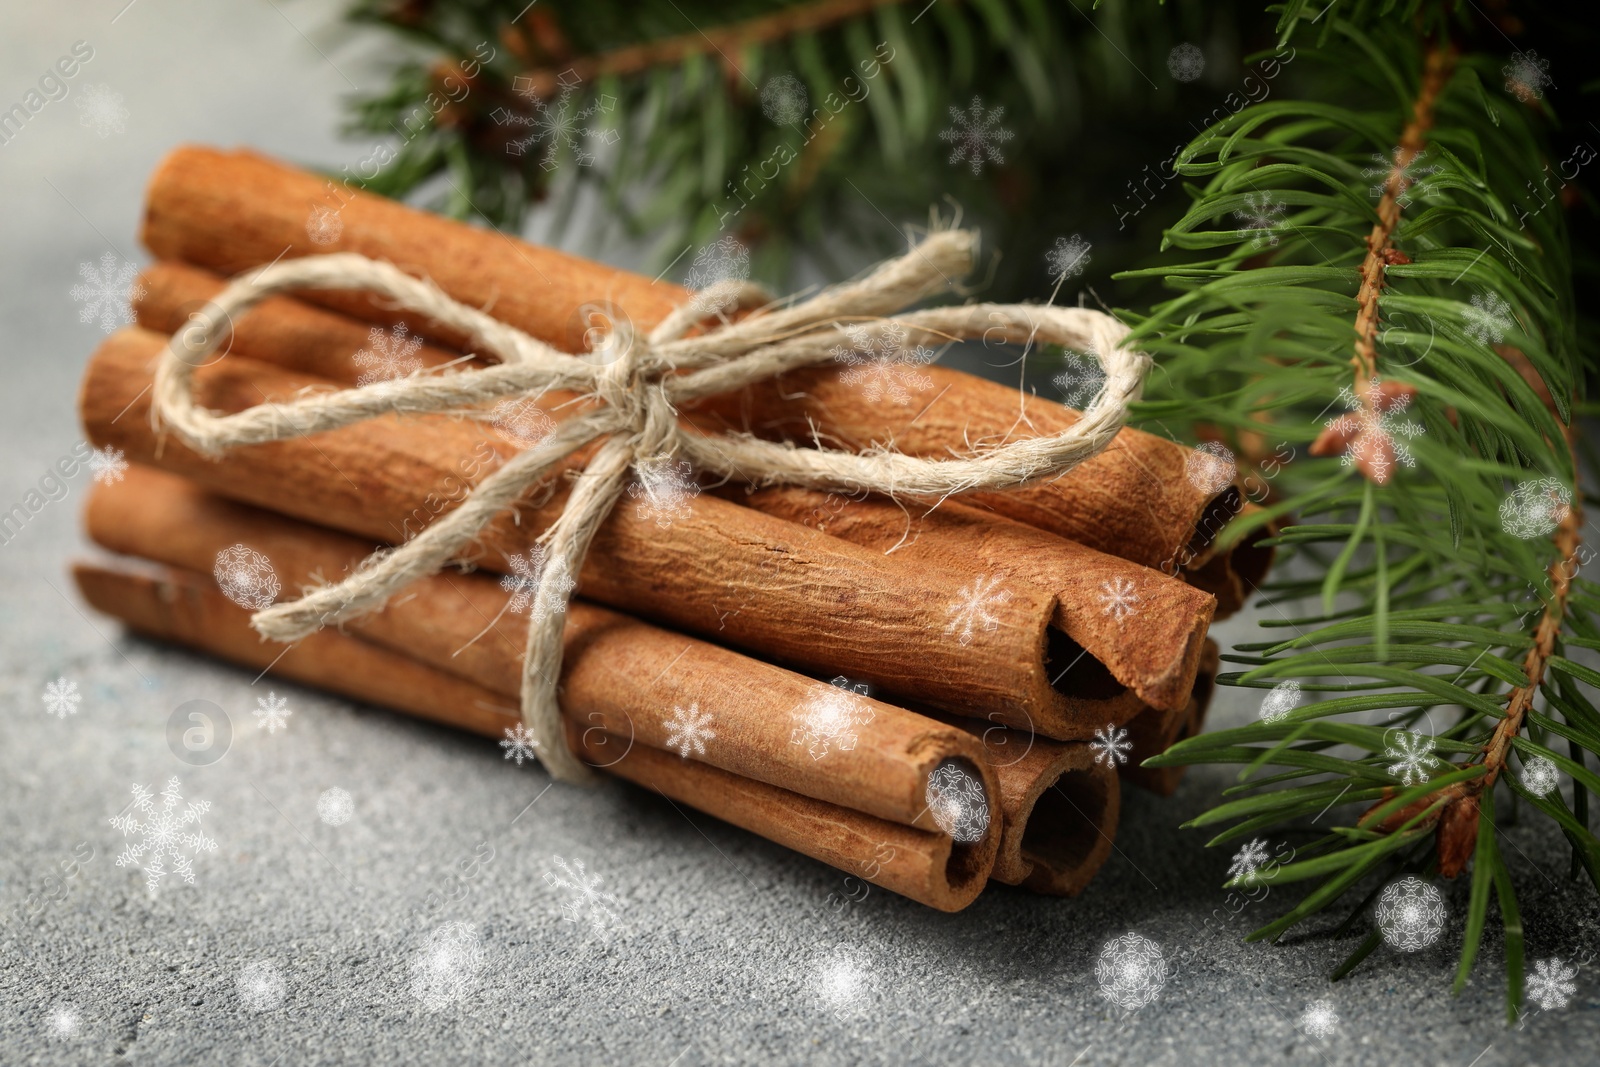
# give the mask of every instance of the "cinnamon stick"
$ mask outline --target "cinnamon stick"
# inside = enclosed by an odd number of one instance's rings
[[[1055,611],[1050,593],[1022,587],[993,611],[996,624],[979,628],[967,644],[940,637],[970,575],[898,564],[883,555],[716,498],[701,495],[689,516],[663,528],[630,506],[616,508],[598,533],[580,579],[583,596],[828,676],[843,674],[952,710],[996,715],[1004,723],[1063,739],[1085,738],[1109,722],[1125,722],[1142,708],[1137,695],[1125,688],[1113,693],[1071,691],[1072,677],[1051,688],[1065,665],[1051,642],[1071,641],[1049,625]],[[108,337],[90,363],[79,400],[89,439],[125,450],[128,459],[180,473],[225,496],[361,535],[391,541],[463,499],[471,485],[513,450],[480,423],[439,416],[378,418],[317,435],[231,450],[217,461],[201,457],[174,440],[159,440],[149,423],[149,368],[166,339],[137,328]],[[197,372],[198,402],[230,412],[329,383],[234,355]],[[564,501],[565,483],[559,478],[538,498],[491,524],[477,541],[476,562],[491,569],[507,570],[509,556],[529,549],[534,534],[553,521]]]
[[[255,153],[185,146],[169,154],[151,178],[142,237],[154,256],[185,261],[229,276],[278,258],[346,250],[389,261],[432,280],[457,300],[491,309],[498,318],[540,339],[577,352],[592,321],[584,309],[604,305],[645,331],[688,297],[684,290],[338,186]],[[1210,568],[1206,588],[1219,593],[1221,611],[1231,611],[1264,572],[1271,552],[1250,544],[1208,561],[1205,553],[1221,520],[1239,512],[1237,487],[1216,492],[1190,484],[1185,471],[1189,448],[1130,427],[1104,452],[1053,482],[1006,494],[983,494],[983,504],[1013,518],[1143,565],[1176,573],[1186,565]],[[867,401],[839,368],[811,368],[732,396],[703,401],[699,415],[767,435],[810,439],[814,431],[852,448],[885,441],[913,454],[940,455],[1015,436],[1055,433],[1079,417],[1061,405],[946,368],[929,367],[933,387],[906,407]],[[405,319],[362,295],[309,292],[308,298],[374,321]],[[319,203],[338,209],[342,234],[330,245],[312,244],[306,233],[306,215]],[[467,339],[440,334],[444,344],[460,348]],[[429,324],[408,318],[412,327],[427,330]]]
[[[250,667],[494,737],[520,720],[513,710],[497,707],[481,687],[334,631],[324,631],[302,641],[279,660],[276,647],[262,642],[249,627],[247,612],[226,599],[206,576],[175,569],[156,577],[80,563],[73,573],[84,600],[144,635],[187,645]],[[620,760],[615,753],[623,744],[568,718],[564,721],[577,748],[603,769],[939,910],[957,911],[973,901],[985,883],[995,850],[958,846],[947,834],[922,830],[807,797],[635,743]]]
[[[1221,662],[1217,642],[1207,638],[1204,644],[1191,697],[1182,709],[1171,713],[1154,708],[1137,716],[1127,724],[1127,740],[1132,743],[1127,762],[1118,767],[1120,775],[1134,784],[1160,795],[1172,795],[1183,777],[1184,767],[1143,767],[1143,760],[1163,753],[1178,742],[1202,732],[1206,713],[1215,690],[1215,678]]]

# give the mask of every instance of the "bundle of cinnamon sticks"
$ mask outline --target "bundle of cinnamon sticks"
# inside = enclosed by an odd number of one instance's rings
[[[668,514],[624,501],[607,518],[588,553],[567,618],[559,699],[569,747],[585,762],[941,910],[964,908],[991,879],[1059,895],[1079,892],[1108,855],[1119,814],[1119,777],[1169,793],[1179,771],[1141,769],[1139,762],[1200,728],[1217,662],[1209,622],[1239,607],[1271,559],[1252,542],[1219,551],[1215,535],[1242,504],[1235,486],[1197,488],[1185,475],[1187,447],[1125,428],[1107,450],[1048,484],[927,504],[793,489],[709,485]],[[345,188],[254,154],[183,147],[163,161],[150,185],[142,239],[157,261],[140,280],[136,325],[109,337],[91,357],[79,403],[88,438],[133,463],[123,480],[97,487],[87,510],[88,533],[103,548],[160,565],[79,564],[75,576],[84,598],[134,631],[504,741],[516,752],[527,571],[539,536],[560,512],[584,452],[486,528],[456,571],[421,578],[381,611],[288,648],[261,640],[248,615],[278,593],[346,576],[377,548],[413,538],[527,443],[505,419],[392,413],[329,431],[202,456],[152,426],[153,364],[233,275],[281,258],[345,251],[391,262],[512,326],[582,357],[597,304],[645,332],[692,293]],[[940,456],[1072,426],[1075,411],[937,365],[919,368],[906,404],[872,395],[846,367],[808,368],[679,412],[695,428],[857,448],[886,443],[913,455]],[[316,291],[268,299],[234,321],[227,348],[195,373],[198,402],[221,413],[372,381],[374,372],[444,373],[474,359],[468,339],[356,293]],[[514,423],[558,424],[593,401],[548,393],[517,410]],[[333,202],[341,225],[333,243],[312,242],[306,217]]]

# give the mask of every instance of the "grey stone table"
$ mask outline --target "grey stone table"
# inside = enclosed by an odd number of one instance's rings
[[[1081,898],[1055,901],[999,887],[958,916],[939,915],[879,890],[843,904],[841,873],[615,781],[590,791],[551,785],[540,770],[504,761],[497,746],[129,637],[79,603],[67,576],[68,561],[89,551],[76,530],[88,476],[51,482],[49,470],[77,444],[74,385],[99,334],[70,297],[80,264],[140,259],[133,237],[145,175],[180,140],[252,144],[289,158],[354,161],[362,151],[333,137],[339,95],[375,82],[369,58],[339,50],[322,31],[332,5],[117,0],[93,5],[9,5],[0,20],[0,106],[10,107],[81,40],[92,49],[61,100],[48,100],[0,149],[0,341],[0,508],[43,500],[0,553],[0,1063],[183,1063],[486,1062],[691,1064],[737,1062],[1497,1064],[1593,1063],[1600,1036],[1595,965],[1583,965],[1573,1002],[1508,1031],[1503,1021],[1496,931],[1466,992],[1449,995],[1452,938],[1413,956],[1381,951],[1337,987],[1322,978],[1354,943],[1320,922],[1280,946],[1243,945],[1241,935],[1281,907],[1276,896],[1232,913],[1220,888],[1230,858],[1176,827],[1211,803],[1230,771],[1201,768],[1168,800],[1129,790],[1113,859]],[[1592,955],[1596,927],[1593,895],[1567,879],[1563,843],[1546,825],[1528,825],[1508,837],[1532,958]],[[193,886],[170,873],[152,897],[140,871],[116,865],[123,835],[110,824],[141,785],[159,793],[175,775],[184,800],[208,802],[199,826],[217,847],[196,859]],[[1099,996],[1093,962],[1107,940],[1132,930],[1157,942],[1175,965],[1157,1001],[1126,1019]],[[203,768],[180,763],[169,744],[168,722],[177,706],[198,698],[223,708],[234,732],[227,756]],[[603,935],[567,917],[580,892],[549,881],[580,864],[611,918]],[[1340,1027],[1321,1041],[1296,1028],[1307,1003],[1330,998]],[[82,702],[64,718],[47,713],[45,688],[59,677],[73,683]],[[268,691],[288,703],[287,729],[259,731],[253,713]],[[1223,691],[1211,723],[1239,723],[1253,714],[1241,693]],[[1461,919],[1465,885],[1447,887],[1454,933]],[[1248,631],[1248,617],[1220,628],[1225,639]]]

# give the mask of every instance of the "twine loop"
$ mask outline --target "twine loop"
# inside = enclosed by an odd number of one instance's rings
[[[578,781],[594,775],[565,745],[557,699],[565,612],[592,538],[639,468],[681,456],[697,471],[759,485],[785,484],[830,491],[928,497],[1013,488],[1058,476],[1108,446],[1139,396],[1151,360],[1122,346],[1128,331],[1112,317],[1090,309],[1027,305],[970,304],[902,312],[904,308],[953,286],[971,267],[977,235],[947,229],[928,235],[905,255],[882,263],[864,277],[785,305],[751,282],[725,281],[702,291],[641,338],[622,322],[602,348],[603,362],[576,358],[449,296],[430,283],[358,254],[338,253],[277,262],[234,280],[188,328],[173,337],[156,370],[151,420],[203,455],[218,456],[230,448],[320,433],[392,412],[477,414],[504,398],[536,399],[549,390],[573,391],[597,403],[559,423],[553,433],[513,456],[411,541],[373,553],[347,579],[253,613],[251,625],[267,638],[288,642],[375,610],[411,581],[431,575],[462,554],[493,518],[512,507],[568,456],[598,440],[557,521],[538,538],[545,555],[536,583],[522,672],[521,711],[543,764],[556,779]],[[1012,441],[969,456],[928,461],[878,446],[859,453],[765,441],[743,434],[702,434],[679,425],[679,403],[736,390],[793,369],[832,361],[843,345],[886,347],[888,338],[905,346],[969,339],[1012,344],[1055,343],[1091,352],[1105,368],[1106,384],[1078,422],[1061,434]],[[426,374],[261,405],[230,415],[213,414],[194,403],[193,374],[231,333],[233,318],[273,294],[300,288],[372,292],[464,335],[498,363],[444,374]],[[689,336],[710,317],[708,309],[754,311]]]

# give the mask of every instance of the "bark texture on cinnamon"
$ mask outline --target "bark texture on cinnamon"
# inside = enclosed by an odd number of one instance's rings
[[[226,599],[204,575],[173,569],[157,577],[86,564],[73,568],[79,591],[92,606],[148,637],[175,642],[284,677],[493,737],[521,721],[514,708],[496,706],[495,696],[457,676],[419,664],[336,631],[325,631],[303,641],[274,663],[278,648],[261,642],[249,627],[247,613]],[[618,761],[623,742],[568,719],[571,744],[604,769],[940,911],[956,911],[970,903],[982,889],[993,863],[995,835],[979,846],[957,845],[947,834],[921,830],[797,794],[636,744]],[[885,862],[883,844],[893,851],[893,859]]]
[[[1215,680],[1220,664],[1220,650],[1216,642],[1207,637],[1202,651],[1191,696],[1184,706],[1176,711],[1148,710],[1127,723],[1128,740],[1133,746],[1128,752],[1128,762],[1118,766],[1119,775],[1132,783],[1160,795],[1170,795],[1175,792],[1187,768],[1183,766],[1161,767],[1144,767],[1144,760],[1162,753],[1178,742],[1202,732],[1207,711],[1215,690]]]

